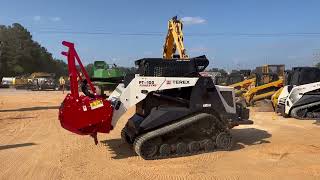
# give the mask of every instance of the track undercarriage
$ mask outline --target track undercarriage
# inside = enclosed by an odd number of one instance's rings
[[[320,119],[320,102],[315,102],[313,103],[304,105],[292,108],[291,113],[290,112],[291,117],[299,119]]]
[[[218,149],[223,150],[230,150],[233,144],[233,140],[227,126],[214,116],[206,113],[201,113],[199,114],[191,115],[169,125],[141,135],[135,138],[134,142],[130,141],[127,136],[125,127],[122,132],[122,138],[128,143],[132,145],[135,152],[143,158],[148,160],[155,159],[159,159],[192,155],[206,152],[210,152]]]

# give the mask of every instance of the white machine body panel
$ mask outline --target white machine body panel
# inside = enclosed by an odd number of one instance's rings
[[[305,93],[310,92],[315,90],[320,89],[320,82],[316,82],[314,83],[313,83],[297,86],[294,87],[289,94],[287,100],[286,98],[285,107],[285,113],[288,114],[289,114],[290,111],[295,102],[297,102]]]
[[[285,104],[285,102],[289,94],[288,90],[288,86],[284,86],[278,98],[278,104]]]
[[[197,77],[193,77],[189,78],[185,77],[153,77],[135,75],[135,78],[130,82],[125,89],[123,83],[119,84],[117,87],[109,97],[110,102],[118,101],[122,102],[118,108],[114,109],[112,121],[112,126],[115,127],[117,122],[124,113],[131,107],[135,105],[144,99],[145,99],[148,93],[160,90],[172,89],[186,87],[194,86],[199,78]]]
[[[223,97],[221,93],[223,91],[227,91],[232,92],[232,98],[235,99],[235,92],[233,87],[223,86],[215,85],[215,86],[218,91],[219,96],[226,110],[226,112],[231,113],[236,113],[236,104],[234,100],[233,102],[233,106],[229,106],[225,99]]]
[[[112,102],[114,105],[120,102],[119,108],[115,105],[113,115],[112,122],[112,126],[115,127],[117,123],[120,118],[129,108],[134,106],[141,101],[145,99],[148,93],[157,91],[187,87],[193,87],[197,82],[199,78],[197,77],[153,77],[135,75],[135,78],[129,83],[127,87],[124,87],[124,83],[120,83],[117,87],[109,97],[108,100]],[[232,98],[235,99],[234,88],[230,87],[216,85],[217,90],[220,98],[225,108],[228,113],[236,113],[235,101],[233,101],[233,107],[229,106],[221,94],[221,91],[228,91],[232,92]]]

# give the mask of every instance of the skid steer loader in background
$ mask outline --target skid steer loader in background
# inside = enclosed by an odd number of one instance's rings
[[[283,82],[283,87],[282,87],[275,92],[271,97],[271,103],[273,108],[276,113],[280,113],[278,111],[277,105],[278,107],[278,102],[279,98],[282,99],[283,97],[283,96],[282,94],[280,98],[280,95],[285,86],[289,85],[291,79],[292,71],[290,70],[285,70],[285,73],[283,81],[284,83]]]
[[[278,100],[276,111],[285,117],[293,117],[299,119],[320,119],[320,69],[315,67],[294,67],[288,76],[287,85],[283,87],[283,89],[280,94]]]
[[[133,147],[134,151],[144,159],[157,159],[190,155],[213,151],[217,149],[228,150],[232,148],[233,140],[230,129],[237,125],[254,123],[249,120],[249,109],[243,107],[235,102],[234,88],[215,85],[210,77],[204,77],[198,74],[207,67],[210,61],[204,56],[191,58],[186,61],[179,59],[168,60],[160,58],[146,58],[138,60],[134,63],[138,66],[138,74],[125,78],[124,83],[120,83],[107,99],[97,94],[93,85],[78,56],[73,43],[63,41],[63,45],[68,47],[68,52],[62,52],[68,59],[68,65],[71,83],[71,93],[66,96],[59,110],[59,119],[62,127],[72,132],[83,135],[91,135],[97,144],[97,133],[107,133],[115,127],[120,117],[131,107],[136,106],[136,112],[127,122],[121,133],[122,138]],[[83,95],[79,95],[77,77],[80,79]],[[76,67],[75,61],[77,61],[85,78],[81,77]]]
[[[265,66],[257,67],[254,73],[256,82],[255,83],[255,87],[250,88],[247,92],[243,94],[243,96],[245,100],[247,105],[252,105],[257,101],[264,99],[268,99],[279,89],[283,86],[283,81],[285,66],[283,65],[263,65]]]

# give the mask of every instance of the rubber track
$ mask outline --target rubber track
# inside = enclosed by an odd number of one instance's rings
[[[313,103],[297,107],[292,109],[290,113],[291,117],[298,119],[305,120],[305,119],[312,120],[312,119],[319,120],[320,118],[309,118],[301,117],[297,115],[297,112],[303,109],[315,106],[320,105],[320,102],[316,102],[314,103]]]
[[[178,122],[164,127],[147,133],[140,136],[136,138],[134,144],[133,144],[135,152],[144,159],[147,160],[160,159],[177,157],[186,156],[204,153],[204,152],[208,152],[208,151],[201,150],[197,152],[193,153],[188,152],[184,154],[171,154],[168,156],[160,156],[160,155],[152,157],[146,157],[141,154],[141,148],[144,142],[165,134],[169,133],[173,133],[174,131],[179,130],[184,127],[196,122],[204,118],[209,118],[207,117],[213,116],[212,115],[204,113],[200,113],[200,114],[195,115],[184,119]],[[215,149],[211,151],[210,152],[211,152],[215,150]],[[215,144],[215,139],[214,142]]]

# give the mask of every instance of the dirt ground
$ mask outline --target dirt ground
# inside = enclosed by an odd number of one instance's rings
[[[73,134],[61,128],[57,118],[59,106],[65,95],[60,92],[33,92],[9,90],[0,90],[0,179],[281,179],[320,179],[320,125],[316,121],[285,119],[278,116],[272,112],[255,108],[251,109],[251,118],[256,124],[238,127],[232,130],[236,143],[235,147],[229,152],[220,151],[187,157],[161,160],[147,161],[140,158],[125,144],[120,141],[120,132],[127,119],[133,113],[132,109],[121,119],[117,127],[109,134],[99,134],[99,144],[95,146],[92,138]]]

